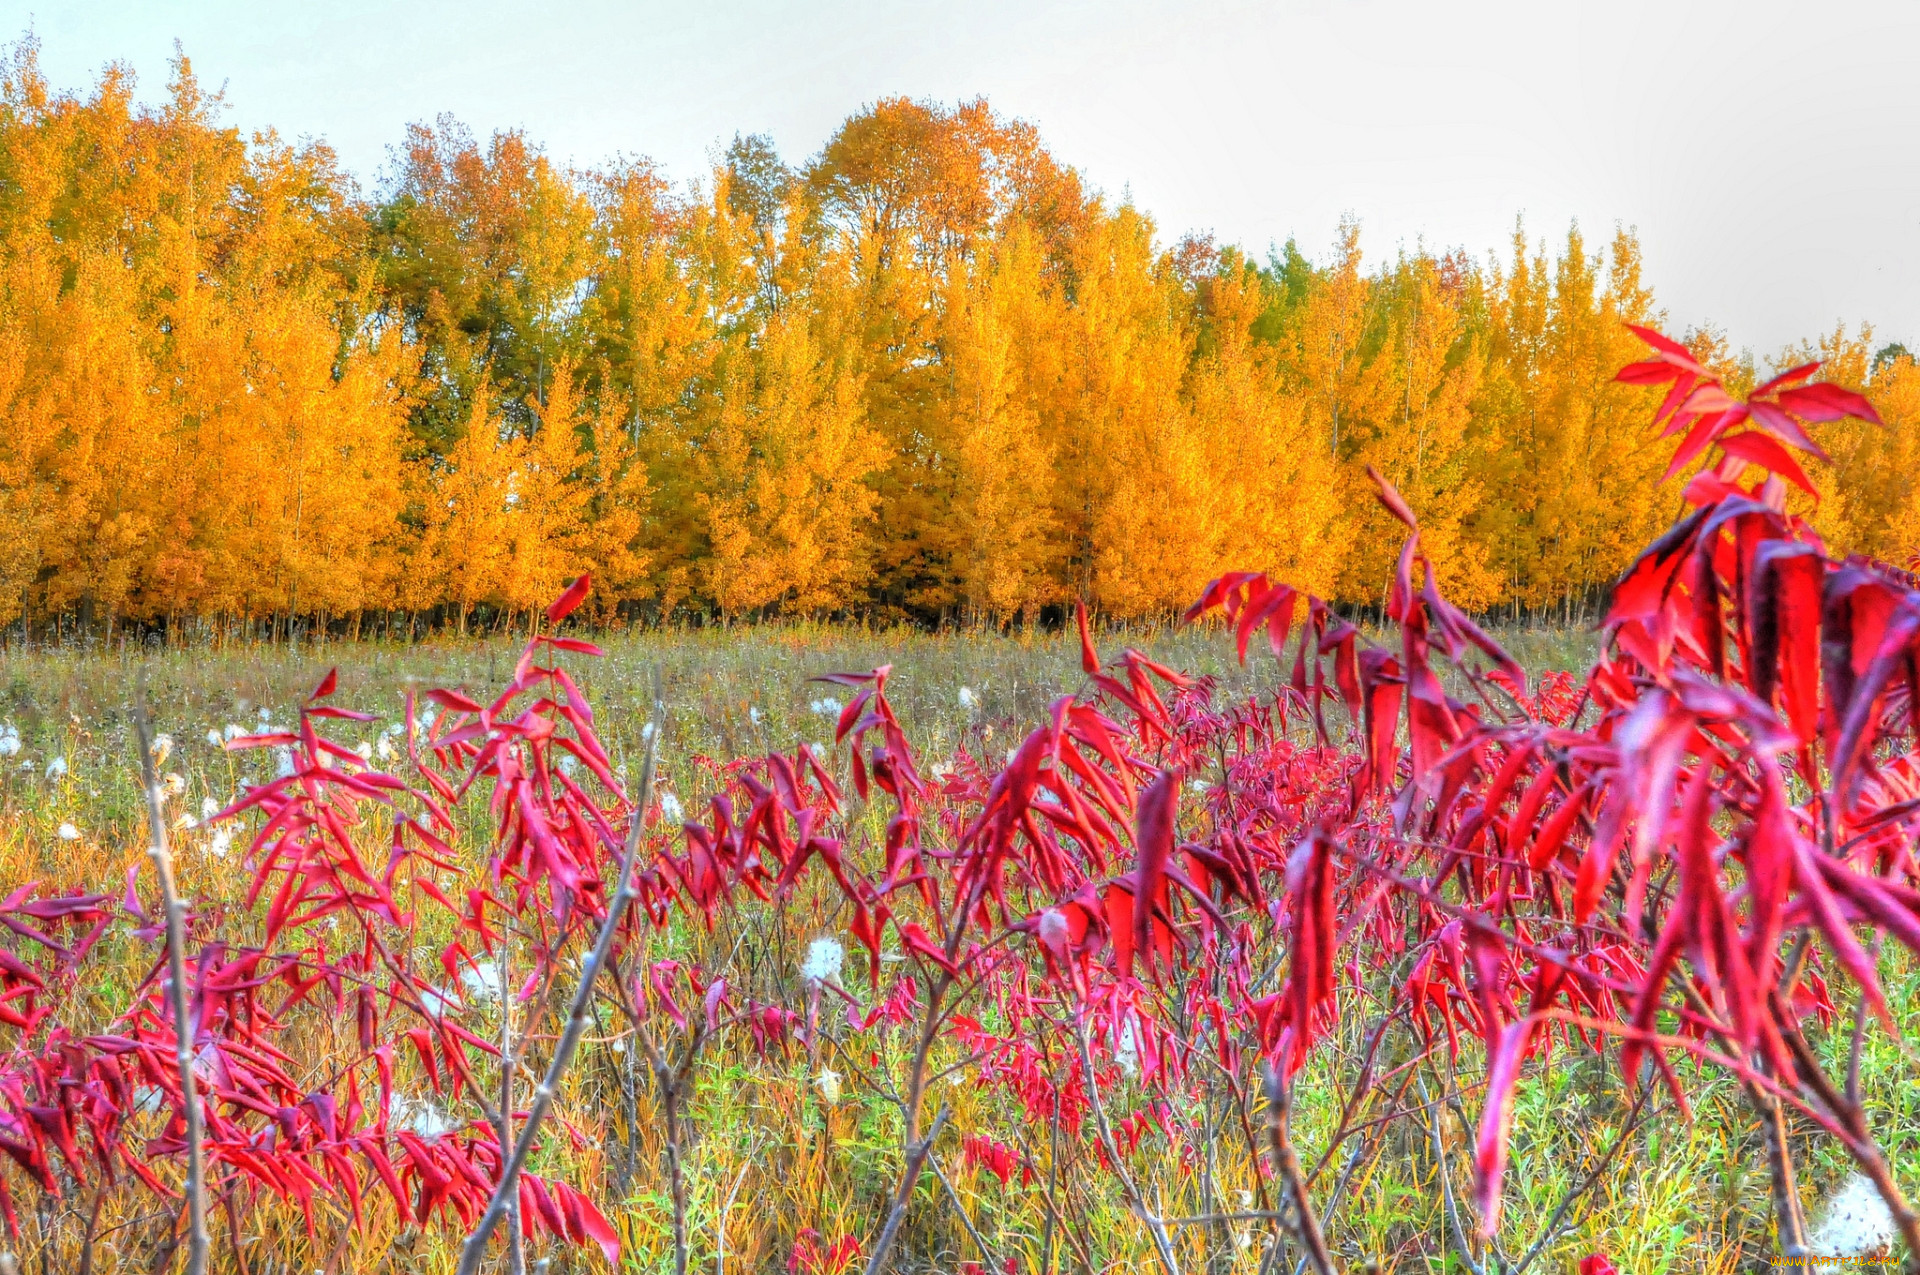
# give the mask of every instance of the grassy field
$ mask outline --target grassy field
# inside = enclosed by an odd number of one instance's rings
[[[210,742],[238,728],[291,723],[299,702],[329,666],[340,667],[339,703],[382,715],[342,735],[380,753],[409,688],[460,686],[479,696],[507,680],[519,648],[503,639],[460,643],[0,654],[0,735],[11,725],[21,748],[0,761],[0,882],[116,891],[144,851],[128,705],[142,668],[157,727],[175,741],[168,767],[184,785],[180,808],[192,819],[272,772],[271,754],[232,755]],[[637,756],[650,677],[659,672],[670,710],[665,761],[668,788],[692,812],[706,789],[699,757],[727,758],[832,738],[831,689],[806,680],[820,672],[894,665],[890,690],[915,743],[929,755],[1010,748],[1058,696],[1081,685],[1077,644],[1065,638],[794,627],[616,635],[582,678],[616,760]],[[1622,1272],[1739,1271],[1763,1265],[1770,1250],[1766,1167],[1757,1130],[1735,1086],[1701,1079],[1692,1123],[1655,1100],[1612,1156],[1631,1110],[1617,1077],[1597,1061],[1548,1066],[1522,1083],[1500,1251],[1511,1266],[1532,1248],[1572,1185],[1593,1176],[1529,1269],[1569,1272],[1583,1253],[1608,1251]],[[827,1238],[872,1232],[897,1171],[898,1116],[864,1074],[873,1060],[845,1059],[846,1091],[830,1101],[804,1057],[784,1064],[725,1047],[701,1064],[688,1169],[696,1269],[713,1269],[723,1235],[727,1270],[784,1269],[796,1235],[809,1226]],[[1144,1270],[1151,1249],[1106,1176],[1090,1163],[1059,1163],[1069,1221],[1055,1232],[1039,1184],[1003,1183],[952,1154],[945,1162],[946,1185],[924,1182],[904,1269],[955,1271],[983,1244],[1021,1268]],[[541,1169],[588,1187],[624,1231],[627,1270],[668,1270],[669,1212],[650,1091],[620,1037],[595,1036],[563,1097],[561,1113],[582,1135],[547,1149]],[[1356,1270],[1369,1257],[1384,1271],[1454,1271],[1437,1181],[1436,1134],[1456,1190],[1464,1189],[1477,1113],[1471,1095],[1484,1057],[1470,1042],[1457,1061],[1466,1110],[1441,1110],[1433,1127],[1393,1123],[1382,1152],[1350,1175],[1327,1225]],[[451,1270],[456,1236],[404,1227],[375,1209],[360,1236],[327,1214],[311,1239],[297,1213],[261,1210],[244,1219],[239,1264],[216,1225],[216,1267],[258,1274],[316,1270]],[[1252,1198],[1247,1149],[1225,1135],[1182,1147],[1149,1139],[1137,1165],[1166,1216],[1230,1213]],[[1920,1168],[1920,1104],[1911,1049],[1871,1031],[1861,1075],[1871,1111],[1910,1189]],[[244,888],[243,839],[197,825],[181,827],[183,889],[203,908],[234,905]],[[1217,632],[1141,631],[1130,639],[1170,665],[1220,677],[1222,694],[1243,693],[1280,676],[1270,658],[1242,670]],[[1359,1012],[1345,1016],[1349,1038],[1302,1075],[1296,1138],[1310,1167],[1337,1122],[1342,1075],[1361,1051]],[[1184,1269],[1251,1272],[1262,1267],[1263,1224],[1221,1220],[1180,1231]],[[827,920],[823,899],[796,898],[778,935],[678,932],[664,937],[663,954],[745,944],[790,962]],[[68,1270],[88,1201],[75,1198],[26,1214],[21,1255],[33,1270]],[[116,933],[84,1013],[104,1025],[152,960],[152,949]],[[1590,635],[1518,631],[1502,635],[1528,667],[1580,669],[1592,652]],[[1803,1181],[1810,1208],[1848,1175],[1838,1148],[1801,1130]],[[156,1223],[117,1199],[102,1208],[99,1259],[106,1267]],[[1890,991],[1909,1039],[1920,1026],[1920,977],[1889,960]],[[966,1084],[963,1067],[951,1087],[956,1129],[984,1126],[994,1092]],[[340,1042],[339,1023],[305,1024],[316,1072]],[[554,1269],[604,1269],[591,1249],[553,1251]],[[1821,1045],[1844,1063],[1850,1004]],[[1336,1160],[1314,1188],[1324,1201],[1343,1165]]]

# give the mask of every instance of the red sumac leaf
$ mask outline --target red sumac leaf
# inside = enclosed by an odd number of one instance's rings
[[[1147,955],[1149,972],[1157,974],[1151,930],[1156,909],[1164,912],[1167,904],[1166,870],[1173,849],[1180,776],[1177,771],[1163,770],[1141,795],[1136,814],[1136,882],[1131,921],[1135,947]]]
[[[587,597],[591,586],[589,574],[583,573],[551,604],[546,609],[546,617],[549,623],[556,624],[573,612]]]

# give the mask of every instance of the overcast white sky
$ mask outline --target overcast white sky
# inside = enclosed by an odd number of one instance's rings
[[[860,104],[893,93],[951,101],[984,93],[1000,111],[1036,122],[1054,153],[1114,197],[1128,190],[1170,239],[1194,229],[1261,252],[1290,236],[1322,258],[1343,212],[1358,216],[1372,257],[1418,241],[1484,253],[1504,246],[1520,213],[1533,236],[1559,241],[1573,218],[1597,241],[1619,223],[1639,228],[1651,281],[1674,329],[1709,320],[1762,356],[1838,321],[1874,323],[1881,339],[1920,343],[1920,12],[1916,3],[1449,3],[1396,0],[1251,4],[1220,0],[998,0],[928,4],[863,0],[766,0],[548,4],[486,0],[277,4],[155,0],[62,4],[0,0],[0,37],[37,32],[45,71],[59,88],[88,87],[108,60],[130,62],[149,101],[162,94],[174,39],[180,39],[206,85],[226,88],[232,123],[327,139],[369,185],[407,122],[451,111],[479,134],[521,126],[557,159],[591,165],[617,152],[649,155],[679,179],[704,176],[714,149],[738,132],[768,132],[790,162],[806,158]]]

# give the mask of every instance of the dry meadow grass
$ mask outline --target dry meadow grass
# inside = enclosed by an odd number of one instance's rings
[[[16,728],[20,751],[0,759],[0,884],[117,891],[144,853],[128,709],[137,668],[147,666],[155,724],[175,741],[168,769],[181,776],[182,885],[201,912],[243,942],[244,831],[226,838],[197,821],[273,768],[270,753],[230,754],[211,742],[229,730],[285,722],[327,666],[340,667],[340,703],[383,715],[348,738],[379,751],[409,689],[456,685],[479,695],[508,678],[518,647],[501,639],[394,645],[0,653],[0,723]],[[830,689],[806,681],[819,672],[894,664],[890,690],[916,744],[936,759],[962,745],[997,756],[1080,680],[1077,645],[1058,635],[1023,637],[792,626],[615,635],[581,678],[616,758],[638,755],[646,689],[656,668],[668,694],[667,787],[692,811],[711,783],[698,758],[727,758],[831,738]],[[871,1059],[842,1059],[845,1093],[827,1102],[804,1057],[763,1059],[732,1045],[709,1052],[701,1069],[689,1166],[694,1269],[714,1269],[723,1227],[727,1270],[782,1270],[800,1230],[865,1237],[875,1228],[898,1165],[898,1116],[861,1075]],[[1665,1111],[1640,1126],[1532,1269],[1570,1272],[1581,1253],[1606,1250],[1624,1272],[1747,1270],[1769,1250],[1765,1162],[1738,1093],[1723,1079],[1699,1077],[1695,1123]],[[1065,1225],[1051,1239],[1042,1188],[968,1169],[956,1153],[943,1164],[953,1193],[925,1182],[901,1269],[953,1271],[979,1254],[951,1204],[957,1197],[995,1253],[1035,1272],[1048,1251],[1056,1269],[1142,1270],[1149,1242],[1099,1170],[1065,1174]],[[560,1112],[578,1136],[553,1139],[536,1168],[586,1186],[625,1233],[625,1270],[670,1270],[670,1214],[649,1087],[617,1032],[597,1034],[568,1081]],[[1589,1059],[1547,1068],[1520,1088],[1504,1252],[1524,1253],[1566,1191],[1615,1139],[1627,1111],[1617,1076]],[[261,1206],[236,1222],[215,1217],[215,1268],[264,1275],[306,1271],[451,1271],[458,1236],[402,1226],[375,1201],[357,1233],[329,1203],[317,1206],[312,1233],[297,1212]],[[1388,1271],[1451,1271],[1429,1156],[1415,1129],[1355,1175],[1329,1231]],[[1152,1143],[1141,1165],[1167,1217],[1228,1207],[1253,1185],[1244,1148],[1224,1137],[1180,1149]],[[1899,1171],[1920,1167],[1920,1105],[1909,1051],[1875,1033],[1864,1066],[1865,1089]],[[780,933],[680,930],[663,936],[661,956],[726,944],[788,967],[829,923],[825,898],[800,896],[784,911]],[[1218,676],[1226,695],[1278,677],[1271,660],[1240,670],[1217,632],[1140,631],[1132,639],[1175,667]],[[69,1271],[92,1197],[77,1192],[60,1204],[24,1208],[20,1255],[29,1271]],[[79,1016],[104,1026],[154,955],[120,928],[103,949]],[[97,1226],[98,1269],[117,1269],[167,1223],[147,1198],[127,1193],[106,1200]],[[1311,1164],[1335,1118],[1336,1073],[1357,1051],[1358,1039],[1320,1055],[1301,1077],[1297,1137]],[[1260,1267],[1265,1235],[1235,1224],[1182,1233],[1189,1269],[1252,1272]],[[1503,635],[1529,667],[1579,669],[1592,654],[1589,635],[1517,631]],[[959,1070],[950,1086],[955,1128],[1019,1125],[981,1107],[1002,1100]],[[320,1073],[351,1028],[318,1013],[300,1024],[300,1063]],[[1824,1194],[1847,1176],[1837,1149],[1805,1139],[1806,1188]],[[1920,981],[1905,967],[1888,969],[1909,1032],[1920,1025]],[[593,1249],[539,1251],[554,1271],[605,1269]],[[1456,1154],[1469,1150],[1474,1112],[1443,1119],[1443,1137]],[[1483,1065],[1472,1046],[1461,1052],[1462,1074]],[[1845,1053],[1844,1029],[1821,1047]]]

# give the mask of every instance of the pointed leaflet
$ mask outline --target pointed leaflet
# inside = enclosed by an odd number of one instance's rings
[[[1826,570],[1825,559],[1810,545],[1773,540],[1762,545],[1755,555],[1750,587],[1751,689],[1762,702],[1771,705],[1778,690],[1785,718],[1803,744],[1813,741],[1819,717],[1821,592]]]
[[[1843,807],[1851,804],[1864,771],[1870,767],[1873,746],[1880,734],[1878,706],[1896,671],[1913,672],[1916,642],[1920,640],[1920,599],[1909,594],[1882,627],[1873,659],[1855,683],[1839,733],[1838,747],[1828,761],[1834,777],[1832,787],[1841,796]]]
[[[1658,350],[1675,366],[1694,373],[1704,378],[1709,374],[1695,361],[1691,351],[1686,347],[1654,329],[1629,323],[1624,325],[1644,342]]]
[[[1330,837],[1318,828],[1293,851],[1287,863],[1286,886],[1291,900],[1289,970],[1284,992],[1291,1031],[1291,1046],[1280,1063],[1290,1075],[1298,1070],[1312,1041],[1319,1035],[1316,1023],[1334,1003],[1335,977],[1335,927]]]
[[[1755,389],[1749,398],[1754,398],[1771,394],[1775,391],[1805,381],[1822,366],[1821,362],[1815,361],[1795,366],[1775,376]]]
[[[1755,423],[1775,436],[1783,443],[1814,455],[1825,462],[1830,459],[1826,452],[1810,437],[1795,419],[1775,404],[1759,400],[1749,401],[1748,408]]]
[[[546,618],[550,624],[557,624],[575,610],[586,598],[590,590],[590,574],[583,573],[551,604],[546,609]]]
[[[1822,727],[1830,765],[1838,767],[1840,733],[1854,701],[1856,685],[1873,661],[1900,596],[1888,582],[1861,567],[1848,564],[1824,575],[1821,625],[1821,672],[1825,698]]]
[[[1813,422],[1832,422],[1851,416],[1879,426],[1883,424],[1879,415],[1864,396],[1828,381],[1780,391],[1777,397],[1780,405],[1791,412]]]
[[[1156,909],[1165,911],[1167,899],[1166,870],[1173,848],[1180,777],[1177,771],[1163,770],[1141,795],[1136,812],[1136,882],[1131,919],[1134,947],[1147,956],[1150,973],[1157,974],[1151,930]]]
[[[1384,796],[1391,792],[1397,773],[1399,758],[1396,737],[1405,682],[1398,661],[1385,651],[1370,649],[1359,654],[1359,667],[1364,709],[1366,761],[1362,790],[1369,795]]]
[[[1384,508],[1416,534],[1419,526],[1415,515],[1395,487],[1370,464],[1366,468],[1367,475],[1374,485],[1376,497]]]
[[[1274,583],[1255,599],[1251,589],[1236,626],[1236,644],[1239,661],[1244,665],[1249,639],[1264,621],[1268,625],[1270,645],[1277,657],[1284,643],[1291,621],[1297,595],[1292,586]]]
[[[1793,483],[1817,499],[1818,493],[1804,471],[1787,450],[1771,436],[1757,431],[1746,431],[1721,437],[1716,441],[1725,453],[1765,469]]]
[[[1496,1235],[1502,1202],[1501,1190],[1507,1159],[1514,1100],[1514,1089],[1533,1029],[1533,1021],[1529,1018],[1507,1025],[1488,1071],[1488,1094],[1476,1145],[1476,1168],[1482,1237]]]
[[[1653,360],[1625,365],[1614,376],[1616,382],[1641,385],[1666,384],[1685,374],[1679,368],[1663,360]]]

